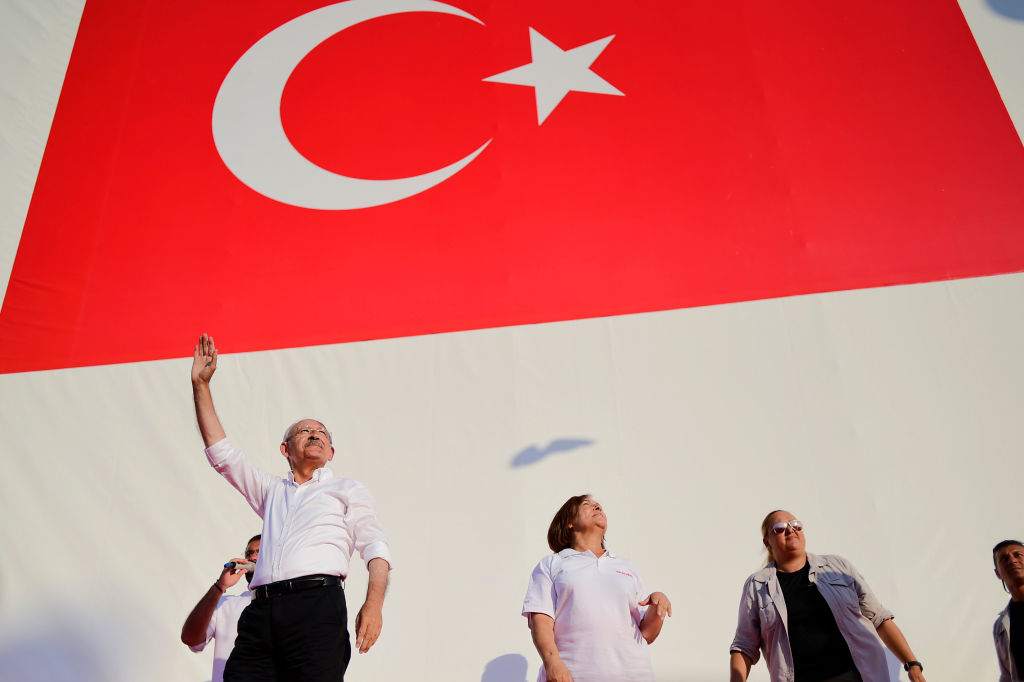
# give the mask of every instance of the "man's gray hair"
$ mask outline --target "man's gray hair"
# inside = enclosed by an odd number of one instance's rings
[[[302,418],[292,423],[286,430],[281,443],[285,443],[293,436],[293,430],[303,421],[317,421],[324,429],[327,433],[329,441],[329,444],[333,445],[333,438],[331,433],[324,423],[322,421],[312,418]]]

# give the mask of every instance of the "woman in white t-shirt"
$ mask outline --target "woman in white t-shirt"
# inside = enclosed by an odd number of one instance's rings
[[[654,678],[648,647],[660,633],[665,617],[671,615],[671,603],[662,592],[648,593],[636,568],[630,561],[615,556],[604,547],[607,518],[601,505],[587,494],[571,497],[555,514],[548,531],[548,543],[554,553],[543,558],[532,573],[522,611],[531,629],[533,641],[543,662],[538,678],[540,682],[652,682]]]

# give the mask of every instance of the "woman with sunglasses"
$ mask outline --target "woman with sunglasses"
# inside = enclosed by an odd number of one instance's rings
[[[924,682],[923,670],[888,610],[877,599],[863,578],[850,562],[840,556],[807,554],[802,524],[788,511],[775,510],[762,521],[762,540],[768,552],[766,566],[748,578],[742,592],[737,629],[730,650],[730,682],[745,682],[752,666],[763,652],[772,682],[889,682],[890,677],[885,653],[878,639],[902,662],[911,682]]]
[[[662,592],[648,593],[636,568],[630,561],[615,556],[603,546],[608,520],[601,505],[586,494],[572,497],[558,510],[548,529],[548,543],[554,553],[543,558],[532,573],[522,612],[527,617],[533,640],[543,664],[538,676],[538,682],[651,682],[655,679],[647,646],[660,634],[665,616],[671,616],[671,603]]]

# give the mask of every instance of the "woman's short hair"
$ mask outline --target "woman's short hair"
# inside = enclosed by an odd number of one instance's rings
[[[569,498],[556,513],[549,527],[547,537],[548,544],[552,551],[556,553],[572,546],[574,535],[571,525],[577,517],[579,509],[584,500],[588,499],[591,495],[584,493]]]

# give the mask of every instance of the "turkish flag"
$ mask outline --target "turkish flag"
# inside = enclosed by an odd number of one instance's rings
[[[233,351],[280,348],[687,307],[778,296],[1003,273],[1024,269],[1024,151],[955,0],[894,0],[884,3],[751,3],[743,0],[599,2],[358,0],[334,4],[295,1],[203,2],[88,0],[0,316],[0,371],[13,372],[182,356],[202,330]]]

